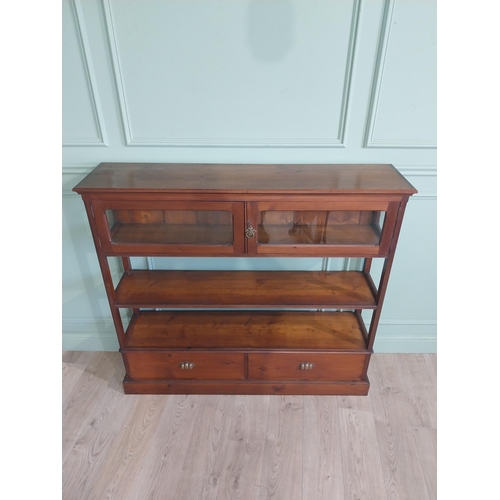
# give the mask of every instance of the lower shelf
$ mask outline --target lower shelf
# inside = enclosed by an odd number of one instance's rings
[[[127,349],[211,349],[215,348],[232,349],[309,349],[362,350],[366,349],[366,329],[359,315],[349,312],[308,312],[286,311],[193,311],[145,311],[133,317],[127,330],[126,339]]]
[[[269,381],[265,382],[247,381],[233,381],[229,383],[222,381],[188,381],[166,380],[133,380],[125,378],[123,385],[126,394],[218,394],[241,395],[354,395],[359,396],[368,394],[370,384],[368,380],[341,382],[317,382],[313,383]]]

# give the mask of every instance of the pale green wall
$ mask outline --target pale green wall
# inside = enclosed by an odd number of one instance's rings
[[[70,189],[100,161],[215,162],[242,163],[393,163],[419,191],[409,202],[375,347],[377,352],[433,352],[436,348],[436,2],[429,0],[131,0],[63,0],[63,347],[67,349],[117,349],[112,322],[82,201]],[[207,267],[320,268],[323,263],[317,259],[222,260],[184,259],[152,262],[157,266]],[[144,259],[137,259],[137,265],[146,265]]]

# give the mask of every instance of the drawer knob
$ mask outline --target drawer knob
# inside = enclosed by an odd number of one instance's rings
[[[309,370],[313,369],[314,365],[313,363],[308,362],[304,362],[300,364],[299,367],[300,370]]]
[[[194,363],[190,362],[181,362],[179,365],[181,369],[194,369],[195,366]]]
[[[246,228],[245,234],[247,238],[252,238],[254,235],[255,237],[256,232],[255,228],[250,223],[247,224],[247,230]]]

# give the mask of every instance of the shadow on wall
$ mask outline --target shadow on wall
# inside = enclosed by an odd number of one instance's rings
[[[293,45],[293,22],[294,14],[291,0],[251,0],[249,5],[248,26],[247,38],[251,51],[255,58],[267,62],[272,62],[284,58],[291,49]]]

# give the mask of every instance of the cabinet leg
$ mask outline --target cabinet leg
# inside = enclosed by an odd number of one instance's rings
[[[368,349],[372,351],[378,325],[380,318],[382,307],[393,262],[395,250],[397,243],[408,198],[407,196],[400,204],[395,224],[394,234],[393,234],[389,256],[385,259],[381,275],[378,289],[376,297],[377,308],[375,310],[372,317],[368,334]],[[364,269],[370,269],[371,263],[371,259],[365,259]]]
[[[92,230],[92,234],[101,271],[111,312],[119,343],[121,349],[125,348],[125,334],[122,320],[118,309],[115,305],[116,300],[116,296],[109,264],[106,256],[102,254],[100,243],[97,237],[98,232],[93,212],[90,201],[84,196],[83,199],[90,225]]]

